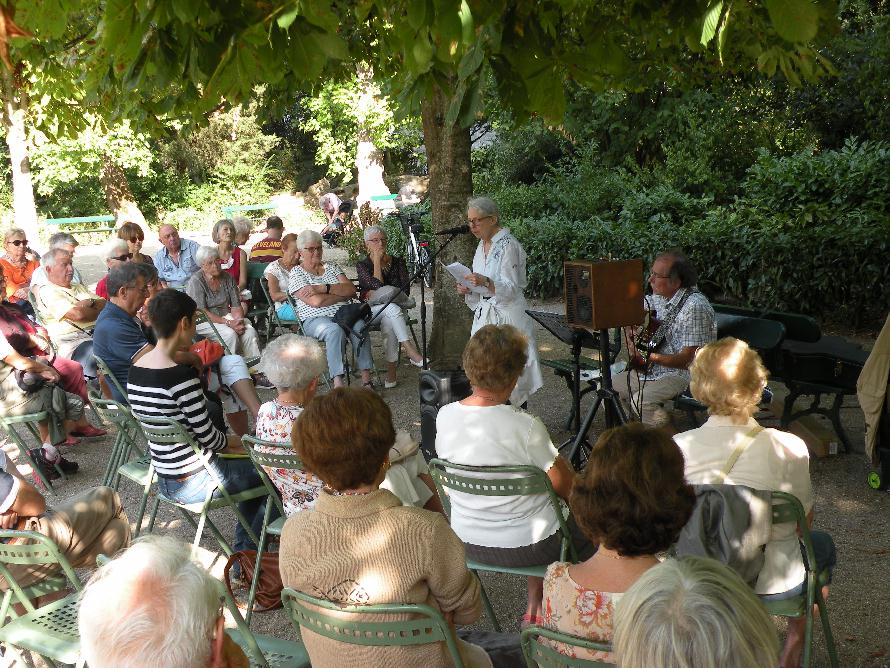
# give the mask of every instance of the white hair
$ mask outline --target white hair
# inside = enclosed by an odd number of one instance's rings
[[[381,226],[377,225],[372,225],[364,229],[363,236],[365,241],[367,242],[371,235],[377,233],[381,234],[385,238],[387,238],[387,233]]]
[[[300,232],[297,237],[297,246],[300,250],[304,249],[306,244],[310,242],[316,242],[320,244],[322,243],[322,237],[318,232],[306,229]]]
[[[129,252],[128,242],[123,239],[115,237],[108,240],[103,247],[103,258],[107,260],[118,257]]]
[[[252,231],[254,226],[252,221],[247,218],[242,216],[238,216],[231,221],[234,226],[236,234],[241,233],[247,232],[249,235]]]
[[[616,609],[613,646],[619,664],[624,668],[754,668],[777,665],[779,648],[776,629],[763,605],[748,585],[731,569],[715,560],[699,557],[687,557],[682,559],[670,559],[647,570],[623,596]]]
[[[96,571],[82,593],[78,615],[78,622],[82,654],[90,668],[138,668],[156,662],[168,668],[191,668],[208,665],[213,634],[219,612],[220,594],[214,580],[205,569],[191,560],[188,545],[171,538],[150,534],[137,540],[126,550]]]
[[[280,391],[291,389],[301,390],[306,388],[312,380],[319,377],[326,369],[326,356],[320,344],[313,338],[292,334],[285,334],[270,342],[262,353],[260,368],[272,384]]]
[[[217,259],[220,257],[218,248],[214,246],[202,246],[195,252],[195,261],[200,266],[212,259]]]
[[[46,269],[54,267],[59,257],[63,255],[68,256],[72,255],[68,251],[61,248],[52,248],[41,257],[41,265]]]
[[[499,208],[494,200],[485,196],[481,196],[477,197],[473,197],[468,200],[467,209],[474,209],[484,216],[499,216]]]

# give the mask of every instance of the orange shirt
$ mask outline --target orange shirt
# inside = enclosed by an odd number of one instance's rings
[[[32,275],[40,263],[36,260],[27,261],[24,266],[15,265],[5,258],[0,258],[0,266],[6,278],[6,293],[5,298],[9,299],[20,288],[29,286]]]

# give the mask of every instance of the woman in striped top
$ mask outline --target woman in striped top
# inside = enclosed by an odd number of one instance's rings
[[[149,303],[149,316],[158,340],[155,348],[137,359],[130,369],[127,386],[129,404],[135,417],[169,417],[181,423],[205,453],[210,453],[210,465],[229,493],[235,493],[263,485],[250,459],[244,458],[220,458],[220,454],[246,455],[239,436],[222,434],[210,421],[198,370],[193,367],[178,364],[172,359],[176,351],[189,347],[194,339],[197,305],[191,297],[177,290],[166,289],[159,292]],[[216,482],[187,443],[159,444],[149,441],[150,454],[158,476],[159,490],[166,496],[180,503],[204,502],[208,488],[216,488]],[[261,529],[264,505],[264,498],[239,503],[238,507],[258,536]],[[243,528],[236,522],[234,546],[235,551],[256,548]]]
[[[322,261],[322,235],[310,230],[304,230],[297,236],[297,245],[300,251],[301,264],[292,268],[289,279],[288,292],[295,297],[298,313],[305,334],[325,343],[329,373],[336,388],[344,385],[344,372],[343,357],[346,335],[343,329],[332,320],[339,308],[354,297],[356,293],[355,287],[338,266]],[[363,387],[373,388],[370,373],[373,364],[369,337],[362,343],[356,335],[365,326],[366,322],[359,320],[353,327],[352,341],[357,353]]]

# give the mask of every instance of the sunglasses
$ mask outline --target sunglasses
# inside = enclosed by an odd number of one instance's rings
[[[22,240],[16,239],[18,240],[12,240],[6,243],[9,243],[17,247],[22,246],[27,246],[28,242],[28,240]]]
[[[135,237],[130,237],[129,240],[132,243],[142,242],[144,241],[144,237],[139,237],[133,236]]]
[[[128,253],[123,255],[109,258],[123,262],[132,259],[133,255],[132,253]]]

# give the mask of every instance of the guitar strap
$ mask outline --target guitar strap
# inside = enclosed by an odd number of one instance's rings
[[[652,344],[657,346],[661,344],[670,328],[678,316],[689,296],[695,291],[694,288],[685,288],[685,291],[675,308],[669,308],[665,316],[662,320],[661,324],[653,335],[651,340]]]

